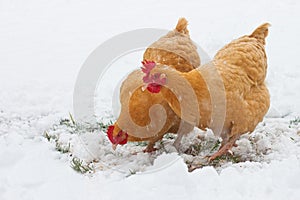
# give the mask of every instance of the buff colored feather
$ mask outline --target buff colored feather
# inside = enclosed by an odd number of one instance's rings
[[[163,87],[161,91],[165,99],[176,114],[184,120],[203,129],[207,127],[211,128],[215,133],[219,132],[223,139],[221,150],[211,157],[213,159],[228,151],[234,144],[235,140],[242,134],[253,131],[259,122],[262,121],[269,108],[270,102],[270,98],[268,90],[265,84],[265,80],[267,69],[267,59],[264,46],[265,42],[265,38],[268,34],[268,30],[269,24],[267,23],[258,27],[252,34],[244,36],[231,42],[218,51],[214,58],[212,63],[198,68],[186,73],[182,73],[159,65],[152,70],[152,73],[158,73],[167,75],[168,87]],[[199,112],[195,112],[192,104],[186,101],[193,98],[191,93],[184,92],[189,85],[176,81],[179,75],[185,78],[192,88],[196,96]],[[178,93],[185,97],[181,101],[174,95]],[[218,117],[222,116],[222,111],[224,111],[224,120],[220,121]],[[213,102],[212,92],[217,100]],[[214,103],[223,98],[224,102]],[[177,89],[167,89],[175,85]],[[218,124],[214,123],[216,121],[223,122]],[[218,114],[213,112],[219,111]],[[218,84],[218,76],[220,81]]]
[[[133,126],[148,127],[147,132],[143,135],[141,129],[133,129],[133,131],[128,133],[127,141],[150,141],[145,151],[149,152],[154,150],[153,145],[167,133],[176,133],[178,129],[181,120],[173,111],[169,106],[169,105],[163,98],[162,94],[153,94],[148,91],[143,89],[143,83],[141,78],[144,74],[139,70],[128,76],[122,85],[120,91],[121,113],[114,125],[113,136],[115,136],[121,131],[120,127],[125,128],[132,128]],[[180,18],[175,29],[148,47],[144,54],[144,60],[154,61],[157,63],[165,64],[179,71],[186,72],[191,70],[200,65],[200,59],[196,47],[191,41],[187,27],[188,23],[185,18]],[[161,105],[166,112],[167,121],[162,128],[156,135],[152,135],[149,126],[151,122],[149,109],[156,104]],[[157,119],[161,118],[160,112],[153,114],[153,118]],[[150,137],[145,137],[144,135],[149,132]],[[130,96],[129,103],[125,100]],[[135,125],[130,125],[131,120]],[[143,136],[137,137],[138,133]]]

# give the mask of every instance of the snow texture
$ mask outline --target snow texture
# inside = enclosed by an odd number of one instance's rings
[[[298,57],[300,42],[299,12],[300,4],[297,0],[278,1],[198,1],[145,1],[131,0],[124,2],[112,1],[19,1],[0,1],[0,135],[0,200],[22,199],[27,200],[46,199],[155,199],[298,199],[300,195],[300,127],[300,100],[299,86],[300,66]],[[264,121],[260,123],[252,134],[245,134],[237,142],[238,146],[232,149],[233,155],[219,160],[209,166],[202,162],[202,158],[213,151],[218,141],[209,130],[204,132],[196,129],[183,139],[182,152],[179,156],[171,145],[175,136],[170,134],[165,137],[162,142],[155,144],[160,149],[152,154],[142,153],[145,143],[131,143],[112,151],[105,134],[105,127],[86,124],[76,126],[70,121],[63,121],[72,111],[72,95],[76,78],[82,64],[90,53],[100,44],[113,36],[123,32],[146,27],[172,29],[178,18],[183,16],[188,19],[191,37],[212,57],[217,50],[233,39],[249,33],[262,22],[270,22],[272,26],[267,40],[268,70],[267,81],[271,96],[271,107]],[[115,62],[99,84],[95,98],[97,115],[106,125],[118,109],[112,108],[113,94],[124,75],[139,66],[143,52],[136,52],[121,58]],[[84,174],[78,173],[70,166],[74,157],[81,160],[93,170]],[[187,167],[192,164],[202,167],[190,173]]]

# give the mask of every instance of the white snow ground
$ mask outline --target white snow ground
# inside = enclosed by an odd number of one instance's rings
[[[217,199],[298,199],[300,195],[300,150],[299,125],[292,125],[289,129],[289,121],[300,115],[299,86],[300,66],[298,57],[300,42],[300,26],[300,2],[295,0],[281,1],[241,1],[233,0],[225,2],[209,1],[144,1],[132,0],[121,3],[116,1],[0,1],[0,177],[0,200],[23,199],[142,199]],[[114,35],[130,30],[147,27],[172,29],[180,16],[185,16],[189,21],[190,36],[213,56],[216,51],[232,39],[251,32],[258,25],[267,21],[271,23],[270,34],[267,39],[267,51],[269,62],[269,68],[267,80],[272,97],[272,107],[264,123],[260,124],[254,134],[243,136],[239,141],[241,149],[235,149],[235,153],[243,152],[250,161],[235,164],[227,163],[218,171],[212,167],[204,167],[189,174],[183,160],[175,154],[164,154],[156,159],[153,168],[157,168],[167,160],[176,160],[171,166],[155,172],[137,174],[127,178],[117,171],[99,170],[89,175],[78,174],[70,167],[68,155],[57,152],[53,143],[49,143],[43,136],[44,131],[49,129],[61,118],[65,118],[72,109],[72,93],[77,74],[81,65],[90,53],[100,44]],[[103,107],[110,111],[109,102],[102,102],[108,105]],[[123,63],[131,63],[131,60]]]

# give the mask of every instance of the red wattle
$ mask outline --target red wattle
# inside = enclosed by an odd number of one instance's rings
[[[147,86],[147,90],[152,93],[159,93],[161,89],[161,85],[154,83],[152,83]]]
[[[118,142],[120,143],[117,144],[122,145],[123,145],[127,143],[128,134],[127,133],[122,131],[123,134],[125,134],[125,139],[124,139]]]

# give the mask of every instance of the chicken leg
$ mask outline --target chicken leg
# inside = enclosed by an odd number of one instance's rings
[[[180,126],[177,132],[177,137],[173,144],[173,145],[177,151],[178,153],[179,151],[180,146],[182,138],[182,137],[193,130],[194,126],[182,120],[181,121]]]
[[[163,138],[163,134],[161,134],[153,138],[150,139],[152,140],[149,140],[147,147],[142,151],[145,153],[150,153],[157,150],[154,146],[156,142],[162,139]]]
[[[223,138],[222,144],[218,151],[209,157],[208,161],[210,162],[216,159],[216,158],[221,156],[227,153],[233,146],[237,146],[235,142],[236,142],[237,138],[238,140],[241,134],[233,134],[228,140]],[[234,124],[232,123],[230,130],[231,133],[233,133],[234,128]]]

